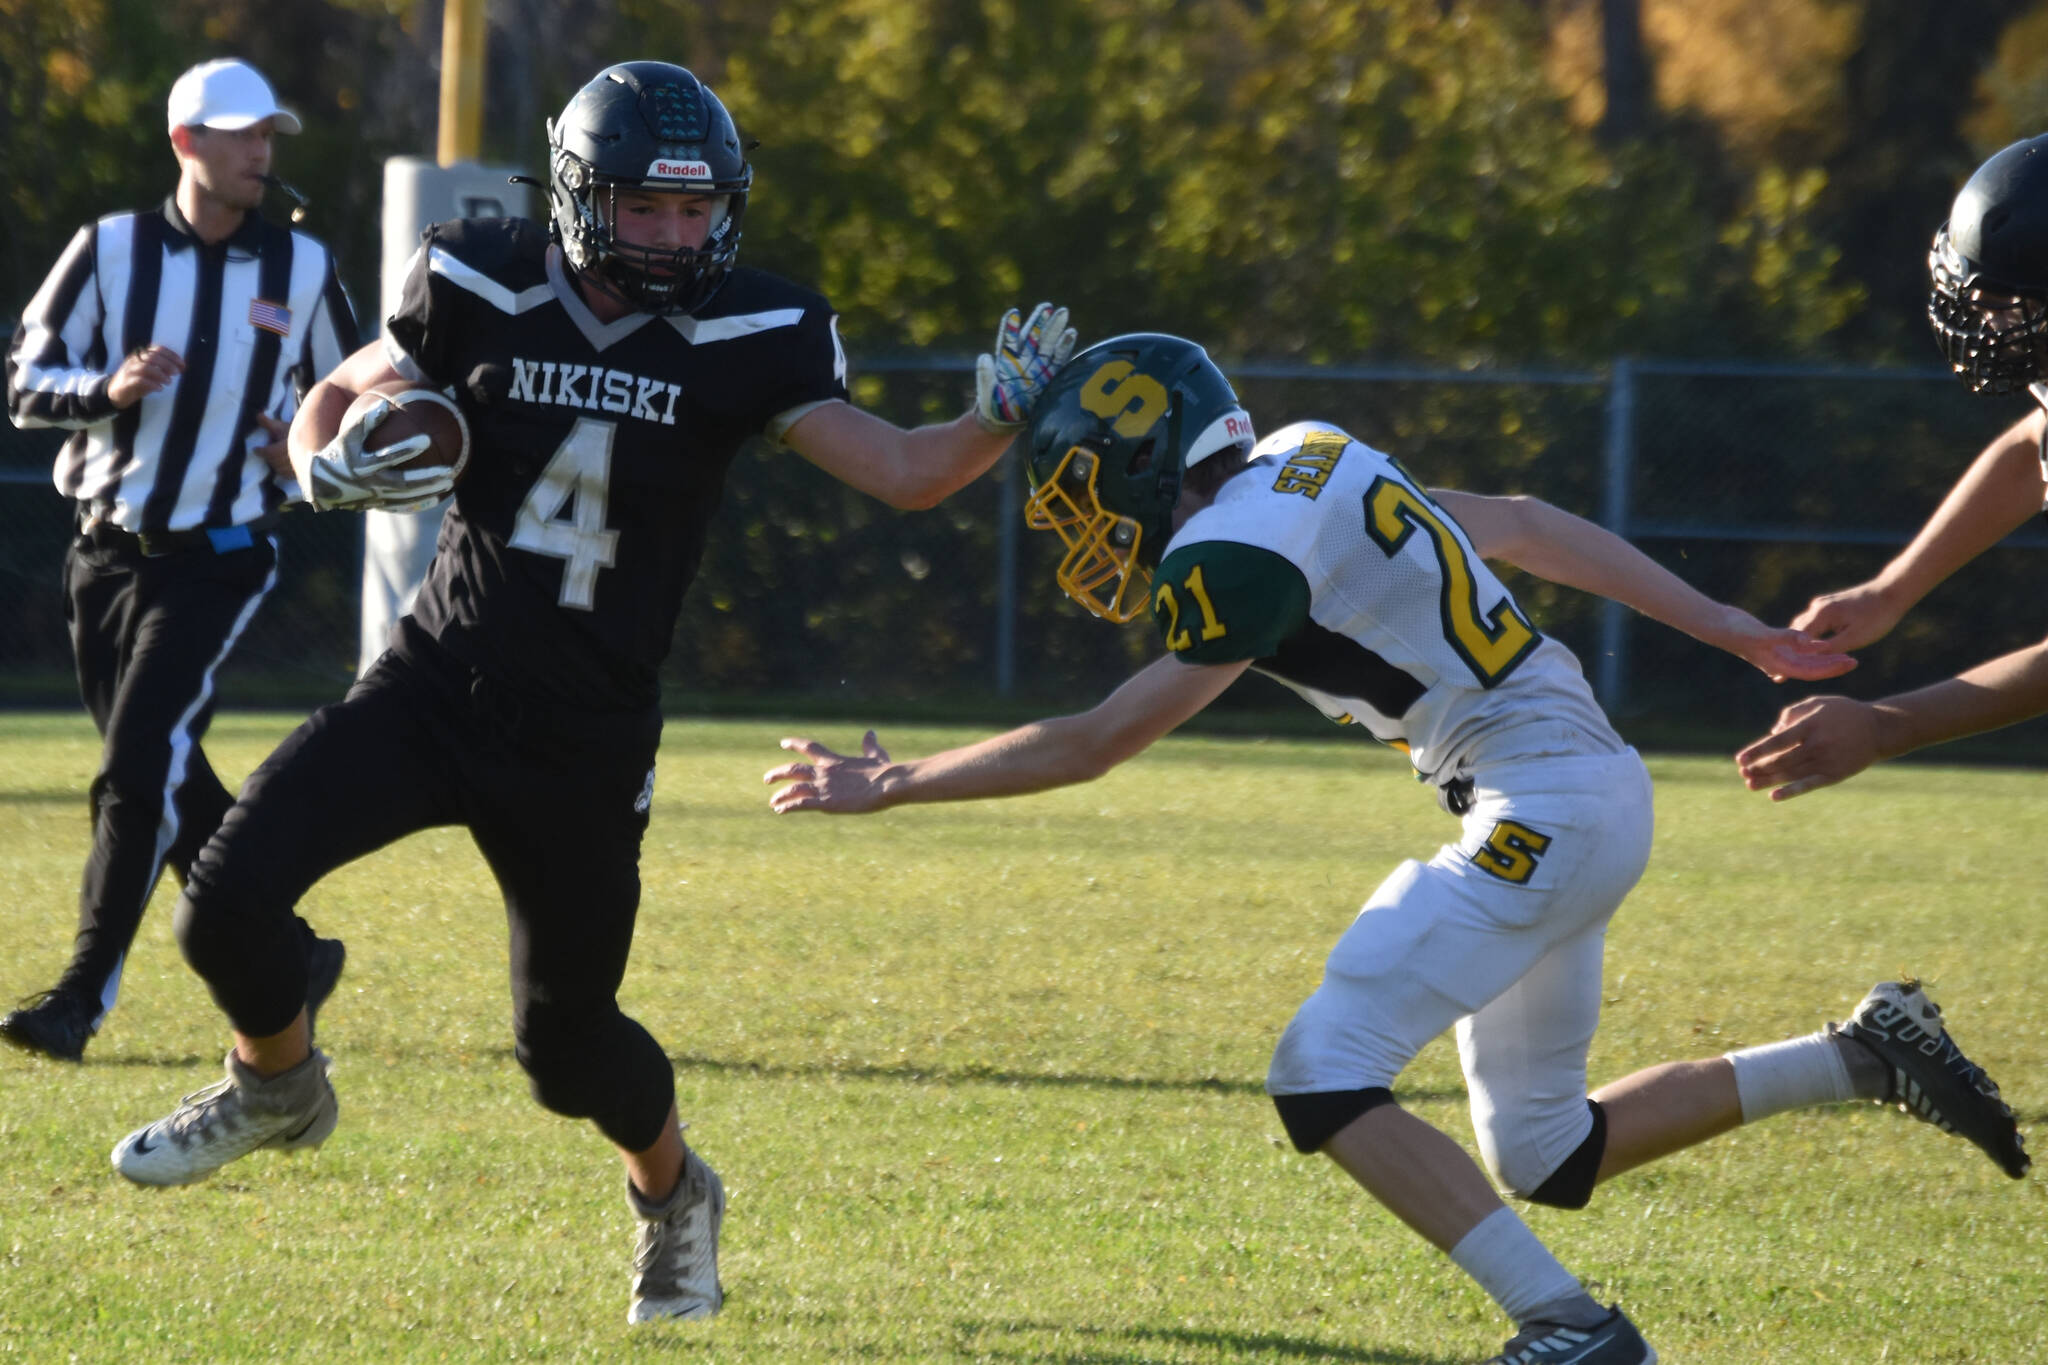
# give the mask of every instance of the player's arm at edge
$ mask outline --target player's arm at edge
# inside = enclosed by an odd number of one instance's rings
[[[1734,757],[1745,784],[1751,790],[1771,789],[1771,800],[1780,801],[1850,778],[1876,762],[1932,745],[1995,729],[2048,712],[2048,640],[1976,666],[1951,679],[1909,692],[1866,702],[1835,695],[1808,698],[1782,711],[1770,734],[1745,747]]]
[[[1429,494],[1462,525],[1481,558],[1502,560],[1539,577],[1611,599],[1704,642],[1749,661],[1779,682],[1789,677],[1816,679],[1836,676],[1853,668],[1856,662],[1793,631],[1770,628],[1746,611],[1708,598],[1614,533],[1533,497],[1484,495],[1434,488]]]
[[[1883,636],[1935,586],[2036,515],[2048,500],[2048,481],[2040,464],[2044,432],[2048,432],[2048,414],[2037,408],[1991,440],[1962,475],[1911,542],[1867,582],[1815,597],[1791,625],[1834,640],[1840,649],[1858,649]]]
[[[332,372],[313,385],[294,416],[287,440],[294,468],[302,471],[312,458],[333,440],[349,407],[361,393],[378,384],[403,377],[392,364],[381,341],[367,343],[344,359]]]
[[[969,412],[951,421],[904,429],[841,400],[823,403],[793,423],[783,437],[784,444],[837,479],[898,509],[917,510],[932,507],[982,474],[998,460],[1014,439],[1014,432],[987,432]]]
[[[1249,667],[1250,660],[1194,665],[1169,655],[1152,662],[1086,713],[1032,722],[995,737],[919,759],[891,761],[871,740],[866,758],[843,757],[810,740],[788,737],[781,746],[806,758],[767,772],[764,781],[790,783],[770,797],[776,813],[810,810],[855,814],[910,803],[968,800],[1024,794],[1092,781],[1140,752],[1205,708]]]
[[[1957,677],[1870,703],[1883,717],[1878,758],[1888,758],[1933,744],[2011,725],[2048,711],[2048,640],[1971,667]]]

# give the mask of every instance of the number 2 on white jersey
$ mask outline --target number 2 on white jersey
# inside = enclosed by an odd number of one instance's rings
[[[615,424],[579,416],[518,509],[509,546],[564,560],[559,602],[566,607],[593,611],[597,571],[614,565],[618,532],[605,526],[609,476]],[[573,496],[574,506],[571,517],[563,519],[562,510]]]
[[[1420,529],[1431,543],[1440,569],[1442,618],[1446,640],[1473,671],[1480,684],[1489,689],[1504,679],[1538,642],[1536,631],[1505,595],[1491,612],[1483,612],[1478,597],[1479,584],[1463,543],[1434,503],[1404,484],[1383,476],[1376,478],[1365,496],[1366,528],[1370,536],[1389,558],[1398,553],[1413,533]]]

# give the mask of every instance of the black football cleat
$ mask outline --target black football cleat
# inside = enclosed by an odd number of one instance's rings
[[[1573,1327],[1555,1323],[1531,1322],[1506,1343],[1501,1352],[1482,1365],[1656,1365],[1658,1355],[1620,1309],[1614,1308],[1604,1320],[1589,1327]]]
[[[1891,1073],[1888,1093],[1878,1103],[1891,1104],[1947,1132],[1963,1136],[1985,1152],[2010,1178],[2021,1179],[2031,1166],[2013,1111],[2002,1099],[1998,1085],[1964,1055],[1946,1031],[1939,1007],[1927,997],[1916,979],[1876,984],[1845,1023],[1828,1025],[1829,1032],[1855,1040],[1874,1051]]]
[[[96,1008],[92,1001],[66,990],[54,989],[23,1001],[23,1006],[0,1018],[0,1038],[22,1049],[62,1061],[81,1062],[86,1044],[93,1037]]]

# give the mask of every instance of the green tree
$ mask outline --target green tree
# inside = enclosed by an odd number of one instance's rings
[[[1543,73],[1541,16],[1524,9],[1406,0],[1188,6],[1172,0],[980,0],[798,0],[761,16],[710,19],[650,5],[635,21],[653,38],[669,23],[718,56],[717,87],[762,142],[748,254],[817,284],[847,312],[849,337],[872,346],[975,345],[993,311],[1028,294],[1085,299],[1083,321],[1099,331],[1144,325],[1190,331],[1219,349],[1335,360],[1374,354],[1465,361],[1610,354],[1618,348],[1676,342],[1733,349],[1763,338],[1819,336],[1855,301],[1830,279],[1831,259],[1803,235],[1812,182],[1768,175],[1732,198],[1682,160],[1637,145],[1609,156],[1573,119]],[[1755,299],[1741,293],[1762,277],[1776,286]]]
[[[1545,31],[1536,12],[1411,0],[1185,6],[1168,0],[980,0],[796,0],[767,12],[646,5],[632,13],[646,50],[689,54],[761,145],[744,256],[820,287],[843,311],[856,357],[911,347],[974,350],[999,308],[1045,296],[1071,303],[1086,337],[1147,326],[1197,335],[1221,354],[1456,363],[1604,362],[1621,350],[1733,354],[1811,348],[1856,304],[1807,226],[1818,181],[1768,170],[1746,184],[1673,147],[1645,141],[1607,150],[1571,116],[1541,67]],[[788,459],[743,462],[731,485],[732,514],[685,616],[686,675],[756,689],[810,676],[821,646],[850,690],[881,696],[929,689],[936,671],[986,678],[995,607],[993,494],[979,489],[939,514],[898,519]],[[1588,448],[1585,396],[1535,389],[1375,389],[1369,412],[1350,394],[1273,386],[1267,421],[1329,415],[1445,474],[1511,483],[1547,459],[1545,491],[1592,511],[1593,465],[1555,455]],[[1032,591],[1023,600],[1024,653],[1042,668],[1120,667],[1142,639],[1061,629],[1066,607]],[[868,376],[859,396],[902,422],[959,411],[962,376]],[[949,565],[959,586],[937,595],[914,566]],[[899,666],[908,639],[928,668]]]
[[[162,6],[146,0],[13,0],[0,4],[0,184],[8,222],[8,250],[0,253],[0,315],[12,316],[28,298],[79,224],[95,216],[159,197],[175,182],[176,168],[165,135],[164,99],[181,66]]]

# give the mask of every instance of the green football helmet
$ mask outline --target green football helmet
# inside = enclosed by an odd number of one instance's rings
[[[1062,590],[1091,613],[1116,623],[1128,622],[1149,608],[1149,580],[1168,540],[1185,470],[1232,446],[1248,451],[1257,443],[1252,423],[1228,381],[1199,345],[1167,334],[1135,333],[1104,340],[1071,358],[1038,399],[1025,436],[1030,495],[1024,511],[1029,528],[1056,531],[1068,550],[1055,575]]]

